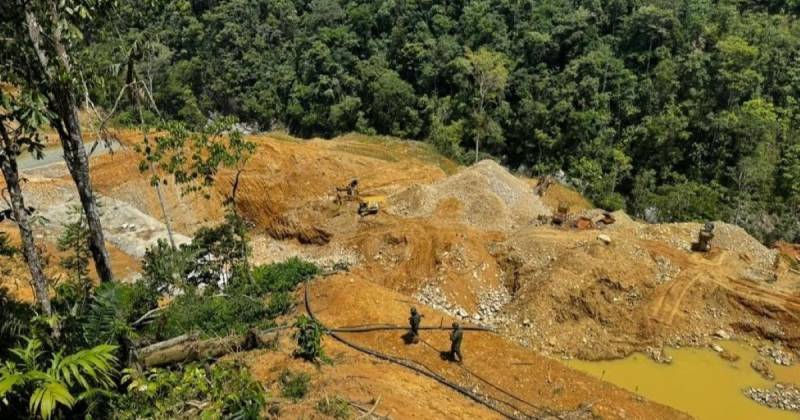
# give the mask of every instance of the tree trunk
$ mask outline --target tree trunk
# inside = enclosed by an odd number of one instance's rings
[[[215,358],[233,352],[250,350],[254,348],[266,347],[278,336],[278,330],[285,328],[279,328],[262,331],[252,330],[245,334],[200,340],[197,335],[183,335],[163,342],[157,343],[135,351],[135,359],[145,368],[168,365],[176,363],[183,363],[210,358]]]
[[[4,156],[0,157],[0,164],[10,197],[12,211],[20,232],[23,250],[23,254],[30,271],[33,285],[36,293],[36,299],[43,313],[48,316],[52,315],[52,308],[50,303],[48,282],[43,270],[42,263],[35,242],[25,205],[20,185],[17,163],[12,156],[13,152],[9,149],[10,141],[4,126],[0,125],[5,145],[5,151]]]
[[[68,55],[63,43],[57,7],[56,3],[52,1],[47,4],[50,8],[50,19],[53,24],[54,29],[52,34],[46,34],[54,48],[56,64],[52,63],[43,45],[45,36],[30,3],[25,3],[25,12],[29,38],[38,58],[41,72],[47,85],[44,90],[49,102],[48,108],[58,116],[50,119],[51,124],[58,132],[69,171],[77,188],[87,221],[89,232],[90,248],[100,280],[105,282],[113,279],[109,258],[106,249],[97,205],[91,187],[87,157],[83,142],[77,114],[77,102],[68,82],[63,81],[63,72],[69,73],[71,68]]]
[[[101,281],[106,282],[113,280],[110,261],[106,248],[98,208],[91,184],[87,154],[83,144],[82,137],[73,96],[70,92],[62,91],[57,105],[63,126],[58,130],[67,166],[77,189],[87,222],[89,233],[89,248],[95,263],[96,270]]]
[[[164,221],[168,236],[168,239],[173,250],[177,249],[174,239],[173,233],[170,220],[164,200],[162,192],[160,188],[160,182],[155,185],[156,192],[159,203],[161,208]],[[150,169],[153,173],[153,167],[150,163]]]

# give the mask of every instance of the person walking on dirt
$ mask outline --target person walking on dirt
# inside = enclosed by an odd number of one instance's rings
[[[419,327],[421,322],[421,318],[425,316],[424,315],[419,314],[416,308],[412,306],[410,313],[409,321],[411,332],[411,342],[416,344],[419,340]]]
[[[710,243],[714,236],[714,231],[715,227],[713,223],[707,222],[704,226],[700,231],[698,235],[698,241],[695,245],[695,251],[704,252],[708,252],[711,247]]]
[[[458,322],[453,322],[452,326],[453,330],[450,335],[451,346],[450,355],[453,361],[460,363],[464,360],[460,350],[461,344],[463,337],[463,332]]]

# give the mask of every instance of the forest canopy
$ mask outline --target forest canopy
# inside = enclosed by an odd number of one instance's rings
[[[799,241],[800,169],[800,33],[798,0],[766,1],[722,0],[493,0],[196,0],[119,2],[100,26],[86,33],[80,60],[89,90],[99,105],[112,108],[120,88],[133,77],[146,81],[155,106],[147,118],[167,117],[200,127],[216,115],[231,115],[259,130],[283,129],[301,137],[329,137],[352,131],[429,141],[447,155],[465,161],[491,156],[523,174],[558,174],[604,208],[625,210],[650,221],[717,219],[738,223],[766,242],[779,238]],[[118,122],[135,124],[140,118],[123,97]]]

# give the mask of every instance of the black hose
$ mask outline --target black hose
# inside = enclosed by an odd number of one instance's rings
[[[327,330],[333,332],[352,333],[377,331],[388,330],[410,330],[410,327],[406,326],[388,325],[364,326],[344,327],[333,328]],[[462,330],[467,331],[495,332],[494,330],[484,327],[461,327]],[[452,330],[452,327],[428,327],[420,326],[418,330]]]
[[[360,346],[345,339],[332,331],[328,330],[330,335],[338,341],[356,350],[390,362],[395,363],[410,369],[418,373],[431,378],[444,385],[462,394],[508,419],[516,419],[519,418],[502,410],[494,405],[487,402],[479,395],[448,380],[420,363],[414,362],[425,368],[424,369],[414,365],[410,361],[388,355]],[[305,304],[309,317],[317,323],[322,325],[314,315],[310,305],[308,281],[305,281]],[[518,412],[523,412],[509,403],[504,403],[510,406]]]
[[[468,373],[491,387],[507,396],[532,408],[536,410],[544,413],[548,415],[556,415],[547,409],[540,406],[538,406],[520,398],[513,394],[503,389],[475,373],[466,367],[463,363],[455,364]],[[422,343],[438,353],[440,351],[426,341],[421,339]]]

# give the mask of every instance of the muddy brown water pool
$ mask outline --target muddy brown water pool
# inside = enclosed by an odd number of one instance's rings
[[[617,385],[653,401],[668,405],[685,412],[700,420],[715,420],[754,419],[765,420],[800,419],[800,413],[769,408],[756,403],[745,396],[741,391],[749,386],[770,388],[777,382],[800,384],[800,364],[787,367],[770,364],[776,376],[775,381],[766,380],[750,367],[750,362],[758,356],[757,350],[747,343],[735,341],[722,341],[717,344],[741,358],[732,363],[723,359],[711,349],[691,348],[668,349],[666,353],[673,358],[672,364],[659,364],[642,354],[635,354],[622,360],[594,362],[571,360],[563,362],[568,366]]]

